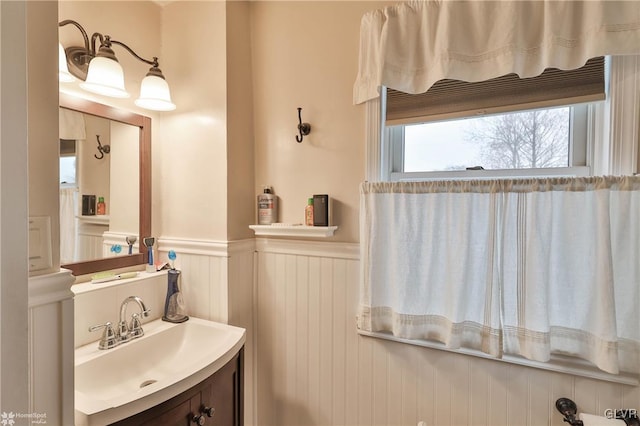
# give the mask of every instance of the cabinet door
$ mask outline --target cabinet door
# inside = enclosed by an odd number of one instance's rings
[[[243,375],[243,362],[244,348],[241,348],[238,354],[222,368],[205,380],[186,391],[154,407],[113,424],[112,426],[193,426],[197,424],[194,420],[194,416],[201,416],[200,420],[204,425],[227,426],[243,426],[243,391],[242,387]]]
[[[189,399],[184,401],[180,404],[162,413],[159,405],[156,409],[151,409],[157,412],[158,416],[140,424],[140,426],[192,426],[196,424],[192,422],[194,413],[198,413],[201,399],[201,395],[200,392]]]
[[[213,425],[220,426],[243,426],[243,401],[240,384],[242,379],[241,375],[242,371],[241,364],[240,356],[235,358],[212,376],[212,379],[202,391],[202,402],[204,411],[212,414]],[[214,409],[212,412],[207,409]]]

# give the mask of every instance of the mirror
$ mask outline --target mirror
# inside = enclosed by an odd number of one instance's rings
[[[138,186],[137,199],[139,203],[138,214],[138,250],[131,255],[127,254],[127,246],[124,240],[117,245],[122,245],[122,252],[114,256],[63,264],[61,266],[72,271],[75,276],[146,263],[146,250],[140,242],[141,237],[151,236],[151,119],[148,117],[61,93],[59,103],[60,107],[79,112],[88,117],[105,119],[116,123],[115,128],[122,124],[134,126],[138,129]],[[90,152],[95,151],[97,158],[101,156],[95,134],[87,132],[85,143]],[[78,203],[82,204],[82,194],[78,194]],[[102,218],[97,215],[92,217],[99,222]],[[125,133],[127,126],[119,126]],[[113,178],[123,179],[119,174]],[[117,185],[122,185],[122,181]]]
[[[138,185],[139,179],[139,127],[114,121],[102,117],[81,113],[60,107],[60,238],[60,264],[75,263],[126,254],[130,250],[138,251],[139,213]],[[129,241],[136,244],[129,247]]]

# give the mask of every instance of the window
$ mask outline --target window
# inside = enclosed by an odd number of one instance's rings
[[[579,105],[496,114],[487,116],[394,126],[386,127],[384,141],[389,145],[390,159],[385,168],[389,180],[393,181],[451,177],[558,175],[589,175],[586,156],[587,150],[587,128],[590,105]],[[482,169],[489,172],[475,172]]]
[[[77,156],[76,155],[76,141],[74,140],[60,139],[59,171],[60,173],[60,185],[67,187],[76,187]]]
[[[593,175],[630,175],[637,171],[640,163],[639,128],[640,94],[637,90],[640,79],[640,56],[620,56],[611,58],[610,85],[606,102],[547,106],[543,109],[569,110],[568,164],[583,167],[588,164]],[[447,176],[496,173],[496,170],[474,171],[462,170],[434,171],[448,166],[415,166],[415,148],[405,147],[408,127],[424,122],[435,123],[448,121],[454,124],[469,122],[473,119],[463,119],[459,116],[440,117],[436,120],[409,120],[409,122],[385,124],[384,93],[381,99],[367,102],[367,118],[366,181],[373,182],[383,180],[403,180],[404,177],[393,173],[405,174],[410,180],[436,176],[441,172]],[[638,376],[595,374],[591,367],[572,357],[554,354],[550,361],[536,364],[527,360],[513,359],[508,361],[536,367],[637,385]],[[391,235],[409,236],[419,234],[412,228],[405,233],[383,226],[381,227]],[[395,217],[405,219],[408,225],[414,224],[418,215],[398,214],[394,211]],[[425,264],[424,260],[433,257],[421,254],[420,261],[408,263],[413,267]],[[441,348],[433,344],[399,339],[403,342]],[[460,250],[454,250],[452,261],[456,266],[461,263],[457,256]],[[626,248],[611,258],[618,259],[628,255]],[[580,245],[574,250],[569,250],[572,257],[584,250]],[[478,209],[470,209],[469,218],[476,220]],[[492,111],[482,117],[493,117],[506,111]],[[408,265],[406,258],[400,256],[397,265]],[[370,248],[390,246],[385,239],[385,244],[370,244]],[[488,229],[487,225],[474,227],[457,229]],[[398,144],[402,148],[400,156],[394,155],[393,150],[398,150]],[[385,338],[389,337],[375,332],[368,335]],[[438,182],[409,183],[413,189],[415,185]],[[410,291],[419,290],[421,286],[410,286]],[[380,185],[387,188],[397,183]],[[554,286],[555,290],[565,288],[560,285]],[[437,203],[438,206],[446,207],[447,203]],[[499,240],[505,242],[512,241],[508,238]],[[591,234],[576,232],[582,236]],[[630,241],[638,241],[633,235]],[[405,247],[403,243],[393,247]],[[552,243],[544,247],[556,247]],[[614,211],[629,211],[618,208]],[[422,169],[433,171],[414,171]],[[550,168],[557,171],[560,167]],[[462,209],[454,209],[457,213]],[[381,260],[380,264],[388,264]],[[507,250],[511,254],[516,252]]]
[[[387,88],[382,107],[385,114],[384,151],[390,154],[382,166],[385,180],[411,180],[435,177],[451,177],[557,175],[588,175],[587,158],[589,111],[588,103],[605,100],[605,57],[589,59],[583,67],[573,70],[547,69],[537,77],[522,79],[513,73],[485,81],[469,82],[454,80],[440,80],[425,93],[412,95]],[[478,170],[485,170],[479,173],[470,173]]]

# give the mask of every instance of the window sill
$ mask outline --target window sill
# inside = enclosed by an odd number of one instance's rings
[[[254,231],[256,236],[276,236],[299,237],[303,237],[324,238],[332,236],[339,226],[310,226],[287,224],[274,224],[270,225],[248,225]]]
[[[486,359],[556,372],[611,382],[634,386],[640,385],[640,377],[627,373],[622,373],[618,375],[607,373],[598,369],[588,362],[578,359],[568,357],[552,355],[550,362],[543,362],[535,361],[516,356],[508,355],[504,355],[502,359],[495,358],[479,351],[461,348],[459,349],[449,349],[443,344],[435,341],[415,340],[402,339],[386,333],[357,330],[358,334],[369,337],[379,338],[391,341],[429,348],[442,350],[454,353],[478,357]]]
[[[431,180],[453,180],[458,179],[462,180],[466,179],[470,180],[481,179],[526,179],[556,177],[572,177],[589,176],[591,173],[590,168],[586,166],[575,166],[573,167],[539,168],[535,169],[511,169],[489,170],[464,170],[433,172],[392,172],[390,175],[390,181],[408,181]]]

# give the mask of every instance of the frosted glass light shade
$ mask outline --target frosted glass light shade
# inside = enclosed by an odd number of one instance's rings
[[[141,81],[140,96],[135,102],[136,105],[142,108],[159,111],[171,111],[176,109],[176,105],[172,103],[168,83],[163,78],[153,75],[148,75]]]
[[[124,84],[124,77],[123,70],[120,64],[116,61],[108,58],[97,56],[90,61],[86,81],[79,86],[87,91],[111,97],[120,98],[127,98],[131,95],[126,91]]]
[[[67,65],[65,52],[63,46],[59,42],[59,81],[67,83],[75,81],[75,77],[70,73]]]

